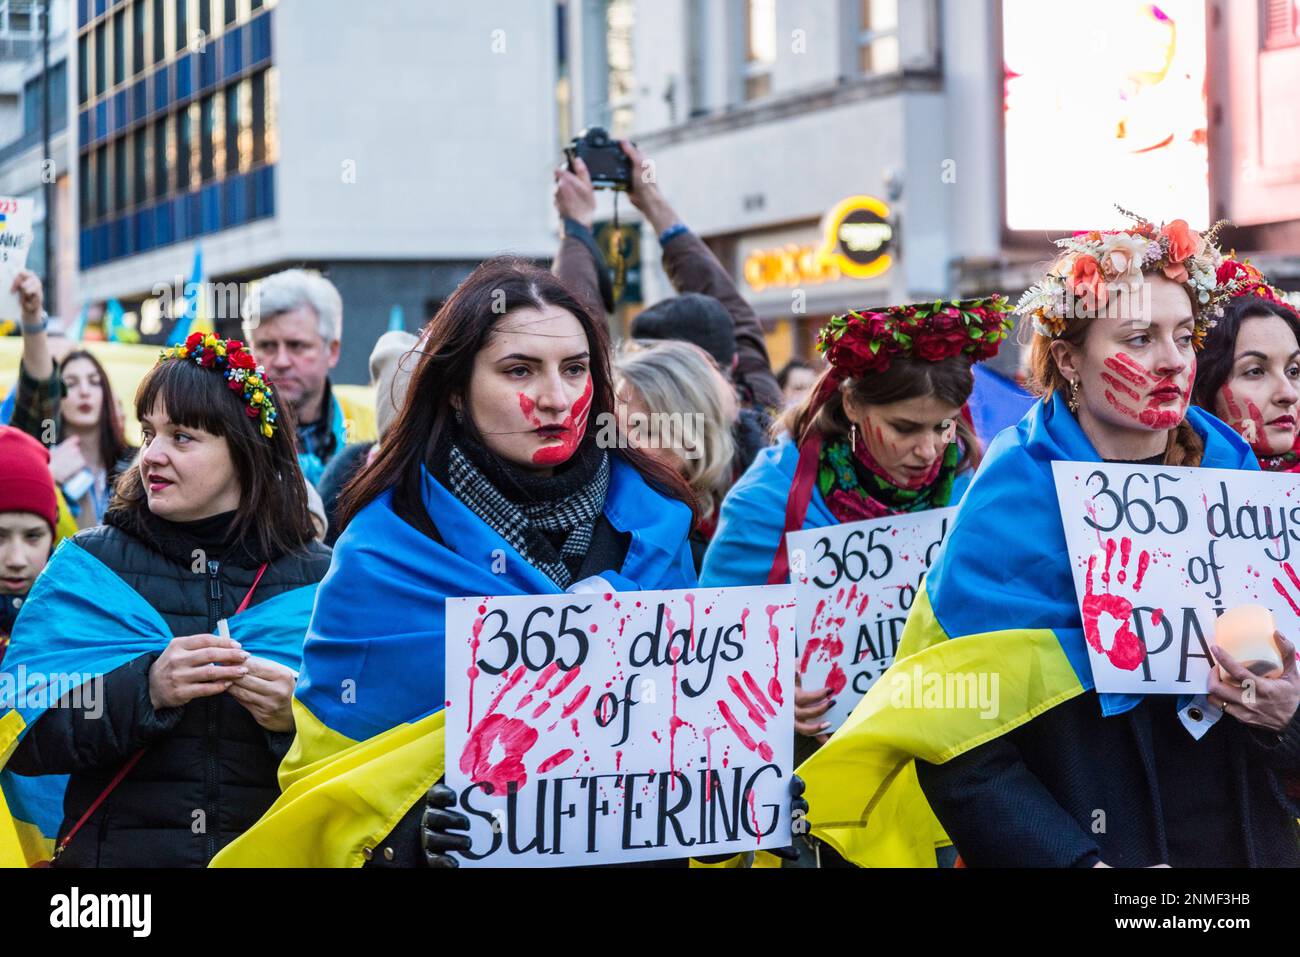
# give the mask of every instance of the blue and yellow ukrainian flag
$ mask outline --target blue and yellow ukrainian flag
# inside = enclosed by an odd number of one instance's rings
[[[59,705],[59,697],[145,654],[161,651],[174,636],[161,615],[119,576],[72,540],[61,543],[21,608],[0,673],[0,866],[25,866],[50,857],[64,815],[63,798],[68,775],[22,776],[4,768],[22,739],[46,710]],[[316,589],[314,585],[279,594],[230,619],[230,633],[249,653],[297,670]],[[85,705],[79,694],[70,700]]]
[[[364,863],[364,849],[376,847],[444,772],[445,598],[455,596],[559,593],[559,588],[425,471],[422,490],[424,504],[443,541],[434,542],[394,513],[390,490],[361,510],[339,539],[311,623],[295,698],[296,740],[280,768],[281,797],[252,828],[217,855],[211,866],[359,867]],[[617,591],[691,587],[696,580],[687,538],[691,517],[687,507],[652,490],[630,464],[611,455],[611,479],[603,513],[615,529],[632,535],[622,570],[601,573]]]
[[[1054,706],[1094,688],[1051,468],[1051,461],[1101,461],[1059,394],[1035,404],[1019,424],[998,434],[960,507],[945,544],[912,607],[893,666],[875,684],[828,743],[797,770],[807,783],[812,831],[854,864],[873,867],[934,867],[936,848],[950,844],[918,784],[914,761],[940,764],[1021,726]],[[1193,407],[1186,419],[1206,443],[1202,467],[1258,470],[1257,460],[1239,436],[1221,421]],[[954,675],[976,677],[998,675],[998,696],[991,716],[958,701],[925,701],[921,691]],[[1120,714],[1136,705],[1140,696],[1103,694],[1098,697],[1104,715]]]

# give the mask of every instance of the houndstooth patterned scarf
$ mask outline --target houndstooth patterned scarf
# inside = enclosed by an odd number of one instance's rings
[[[573,583],[573,569],[578,568],[589,550],[596,521],[602,513],[609,484],[610,468],[608,457],[602,451],[593,479],[563,497],[520,502],[512,501],[465,454],[459,445],[452,443],[448,452],[448,488],[468,507],[507,541],[527,562],[540,570],[564,589]],[[546,534],[566,534],[561,548],[557,551]]]

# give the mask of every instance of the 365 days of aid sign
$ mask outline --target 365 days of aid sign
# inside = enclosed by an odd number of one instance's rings
[[[1120,693],[1203,693],[1206,689],[1216,616],[1226,609],[1249,602],[1271,609],[1279,631],[1294,642],[1300,634],[1300,486],[1295,475],[1223,470],[1054,461],[1054,476],[1096,690]]]
[[[472,851],[458,855],[466,866],[548,867],[705,856],[787,846],[791,843],[789,782],[793,761],[793,668],[795,604],[791,585],[742,588],[448,599],[447,604],[446,776],[471,824]]]
[[[846,720],[866,692],[893,662],[907,617],[927,569],[937,556],[957,508],[951,507],[793,532],[786,534],[791,579],[797,590],[797,668],[804,691],[828,687],[835,702],[822,718],[835,730]]]

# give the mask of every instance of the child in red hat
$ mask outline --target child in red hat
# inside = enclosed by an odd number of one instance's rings
[[[58,521],[58,503],[54,483],[49,467],[49,453],[39,442],[16,428],[0,425],[0,659],[2,659],[14,621],[25,598],[50,557]]]

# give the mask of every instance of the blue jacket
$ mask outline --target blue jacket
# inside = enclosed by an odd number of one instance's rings
[[[776,444],[761,451],[748,469],[728,494],[721,508],[718,528],[707,552],[699,582],[706,587],[757,585],[766,584],[775,554],[783,539],[787,498],[792,485],[799,457],[798,447],[786,436]],[[802,529],[816,528],[839,524],[818,489],[814,488]],[[956,476],[951,504],[957,505],[971,480],[972,472],[968,469]]]

